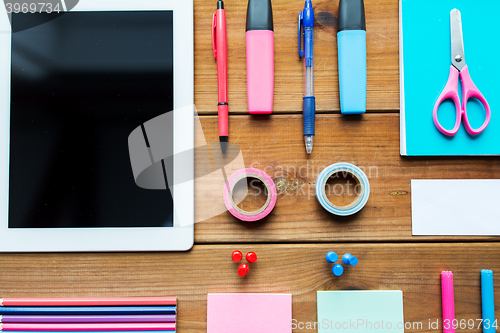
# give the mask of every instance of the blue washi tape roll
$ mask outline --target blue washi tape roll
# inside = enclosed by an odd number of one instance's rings
[[[366,204],[368,200],[370,192],[370,187],[368,179],[365,173],[358,167],[349,163],[337,163],[332,165],[331,165],[321,171],[316,180],[315,193],[317,199],[322,206],[328,211],[333,214],[341,216],[347,216],[352,215],[360,211]],[[329,178],[336,173],[341,173],[352,176],[359,183],[355,186],[354,190],[357,195],[356,199],[353,202],[346,206],[337,206],[330,202],[326,195],[326,184]]]

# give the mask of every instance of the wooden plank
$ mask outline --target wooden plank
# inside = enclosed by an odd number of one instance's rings
[[[195,171],[197,178],[195,184],[195,214],[199,222],[195,226],[195,243],[245,242],[276,242],[417,241],[464,239],[498,240],[498,237],[412,237],[411,232],[411,179],[459,179],[500,178],[500,157],[436,158],[432,157],[414,158],[402,158],[399,154],[399,117],[395,114],[371,114],[356,118],[334,115],[322,115],[317,117],[315,142],[312,156],[306,156],[302,135],[302,117],[298,115],[279,115],[263,118],[256,118],[249,116],[231,116],[229,139],[240,147],[245,166],[265,170],[279,185],[280,193],[275,210],[264,220],[254,223],[241,222],[225,211],[222,196],[224,181],[218,164],[226,165],[225,170],[228,178],[237,168],[229,157],[222,161],[218,142],[214,143],[210,158],[198,154],[195,158]],[[314,196],[315,181],[321,169],[338,162],[349,162],[364,169],[370,181],[371,193],[366,207],[359,213],[351,217],[343,218],[332,215],[324,210]],[[206,141],[217,141],[217,117],[201,117],[201,125]],[[195,136],[198,145],[202,144],[202,131],[198,129]]]
[[[480,269],[486,268],[500,272],[500,244],[454,243],[439,244],[375,244],[269,245],[200,245],[185,253],[100,253],[76,254],[0,254],[0,297],[101,297],[124,296],[178,296],[178,332],[206,332],[206,293],[268,292],[273,293],[291,293],[293,297],[293,318],[300,322],[316,322],[316,291],[353,289],[368,290],[402,290],[404,298],[404,317],[406,322],[423,322],[423,329],[406,329],[407,333],[437,331],[428,329],[428,321],[441,320],[440,271],[452,270],[454,275],[456,314],[458,320],[481,319]],[[324,256],[327,251],[334,251],[341,256],[348,251],[360,259],[357,267],[346,267],[343,277],[335,277],[331,272],[332,265],[325,261]],[[245,252],[252,250],[258,254],[258,261],[251,265],[249,275],[241,279],[237,274],[237,264],[231,261],[230,254],[235,248]],[[495,280],[496,308],[500,308],[500,283]],[[467,332],[479,333],[477,327]]]
[[[398,16],[398,0],[366,0],[365,4],[367,28],[367,110],[399,111]],[[274,112],[302,112],[303,80],[303,65],[298,57],[297,24],[298,13],[304,6],[304,0],[273,0],[273,5],[275,36],[275,81]],[[338,66],[336,37],[337,31],[336,20],[339,1],[318,0],[313,3],[316,16],[315,43],[315,83],[316,103],[318,112],[339,111]],[[215,114],[217,110],[217,92],[216,63],[213,57],[211,34],[212,15],[215,11],[215,3],[202,0],[194,0],[195,72],[195,103],[199,114]],[[245,29],[247,0],[226,2],[226,9],[228,36],[228,61],[229,109],[231,113],[247,113],[246,80]]]

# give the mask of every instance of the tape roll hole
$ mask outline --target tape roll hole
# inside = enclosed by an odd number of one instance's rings
[[[247,215],[253,215],[262,212],[269,204],[271,196],[270,195],[269,190],[266,186],[263,179],[255,175],[247,175],[246,177],[242,177],[233,184],[231,200],[233,205],[240,213]]]
[[[355,174],[347,170],[335,170],[326,180],[324,188],[324,194],[326,198],[332,206],[344,209],[347,209],[356,205],[361,199],[363,195],[364,188],[363,188],[361,179]]]

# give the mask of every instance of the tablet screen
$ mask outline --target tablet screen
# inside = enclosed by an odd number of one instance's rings
[[[173,11],[97,11],[91,12],[42,13],[13,13],[12,18],[12,43],[9,194],[9,228],[160,227],[173,226],[173,205],[171,193],[167,190],[146,190],[136,186],[131,168],[127,141],[130,133],[144,122],[173,109]],[[165,128],[167,132],[173,137],[173,128]],[[171,164],[165,169],[172,170]]]

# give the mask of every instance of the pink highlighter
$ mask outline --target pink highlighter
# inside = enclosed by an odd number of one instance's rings
[[[441,274],[442,296],[443,327],[443,333],[455,333],[456,322],[455,317],[454,287],[453,284],[453,273],[450,271],[442,271]]]
[[[272,6],[270,0],[249,0],[247,9],[246,30],[246,49],[247,71],[247,89],[248,109],[250,114],[268,114],[272,113],[273,107],[274,81],[274,40],[273,23]]]

